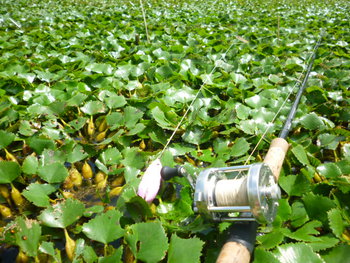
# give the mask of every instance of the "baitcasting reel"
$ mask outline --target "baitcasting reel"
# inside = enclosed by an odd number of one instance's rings
[[[271,223],[274,219],[277,211],[278,201],[280,198],[280,189],[278,185],[275,181],[273,173],[267,164],[263,163],[256,163],[256,164],[240,166],[207,169],[203,171],[198,175],[195,187],[194,202],[194,210],[204,215],[208,218],[217,221],[252,221],[256,220],[260,223]]]

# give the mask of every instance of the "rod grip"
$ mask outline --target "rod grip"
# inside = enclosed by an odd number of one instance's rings
[[[250,252],[247,247],[246,248],[243,244],[236,242],[232,241],[225,243],[225,244],[222,248],[218,258],[217,259],[216,263],[249,263],[250,261]]]
[[[250,222],[238,222],[231,226],[229,230],[229,237],[225,244],[222,248],[218,257],[216,263],[249,263],[256,239],[256,233],[258,225],[254,220]]]
[[[275,178],[275,179],[277,183],[280,173],[284,160],[286,154],[288,150],[289,146],[288,142],[284,139],[282,138],[275,138],[271,143],[270,147],[265,157],[264,162],[264,163],[268,164]]]

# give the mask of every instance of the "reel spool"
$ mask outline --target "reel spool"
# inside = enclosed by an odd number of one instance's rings
[[[278,201],[280,198],[280,189],[278,185],[275,181],[273,173],[267,164],[263,163],[258,163],[250,165],[207,169],[201,172],[198,176],[195,189],[194,200],[194,210],[215,221],[252,221],[256,220],[260,223],[271,223],[274,219],[277,211]]]

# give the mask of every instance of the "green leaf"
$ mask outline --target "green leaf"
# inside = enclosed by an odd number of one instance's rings
[[[38,163],[38,159],[34,156],[27,156],[24,161],[22,165],[22,171],[27,174],[35,174],[37,173]]]
[[[55,145],[53,141],[49,139],[35,136],[35,137],[30,138],[28,144],[37,154],[43,154],[41,153],[45,150],[43,149],[55,149]]]
[[[104,207],[101,205],[94,205],[94,206],[86,208],[84,212],[84,216],[87,217],[91,217],[93,214],[98,213],[102,213],[104,211]]]
[[[309,191],[311,187],[311,184],[309,180],[303,174],[299,173],[298,175],[292,175],[284,176],[282,175],[279,179],[279,183],[283,190],[287,192],[290,196],[300,196]]]
[[[312,219],[315,219],[320,221],[326,224],[328,223],[328,219],[327,212],[331,209],[335,207],[335,203],[329,198],[324,196],[318,195],[311,193],[306,194],[302,199],[309,217]]]
[[[329,223],[329,225],[332,231],[336,237],[341,238],[344,230],[345,226],[342,215],[342,212],[337,208],[333,208],[335,209],[332,209],[327,212]]]
[[[122,156],[121,154],[117,148],[109,148],[102,153],[101,154],[99,158],[102,163],[106,165],[120,164],[119,163],[120,159],[121,161]]]
[[[273,263],[280,263],[280,262],[275,255],[271,252],[264,249],[257,247],[259,248],[254,249],[254,259],[253,263],[266,263],[264,262]]]
[[[124,166],[127,167],[133,167],[139,169],[143,168],[144,166],[144,157],[142,153],[143,152],[140,152],[138,148],[134,147],[131,148],[127,147],[129,148],[125,148],[122,153],[124,157],[125,158],[121,161]]]
[[[205,243],[198,238],[183,239],[174,234],[171,237],[168,254],[168,258],[167,262],[170,263],[194,262],[200,262],[201,251],[204,244]]]
[[[272,232],[262,235],[261,235],[257,237],[257,241],[261,243],[261,247],[265,248],[266,249],[271,249],[277,246],[282,242],[284,238],[284,234],[278,229],[274,229]]]
[[[186,129],[185,133],[182,135],[182,139],[186,142],[197,145],[199,145],[208,141],[209,141],[212,134],[212,133],[210,130],[201,128],[202,127],[196,126],[194,127],[189,128],[191,129]]]
[[[235,108],[237,115],[237,117],[242,120],[246,120],[248,117],[251,110],[252,109],[240,103],[239,102],[236,106],[235,104]]]
[[[49,183],[59,183],[63,182],[68,175],[68,171],[64,165],[61,163],[55,162],[53,163],[44,165],[44,166],[39,167],[38,171],[38,175],[44,180]]]
[[[285,233],[287,237],[294,239],[298,241],[307,241],[311,242],[316,241],[319,239],[314,235],[318,235],[319,234],[319,230],[314,229],[322,226],[322,223],[318,221],[310,221],[298,229],[294,232],[290,233]]]
[[[342,174],[342,172],[338,166],[334,163],[327,163],[320,165],[317,167],[317,171],[323,176],[327,178],[337,178],[341,176]]]
[[[346,262],[350,259],[349,258],[350,245],[346,244],[342,244],[338,246],[333,248],[325,255],[323,257],[326,263],[343,262],[345,263]]]
[[[166,117],[164,112],[157,106],[151,110],[151,113],[153,117],[157,122],[160,126],[161,127],[165,129],[173,129],[173,125]]]
[[[39,242],[41,235],[41,227],[39,223],[37,221],[22,217],[17,217],[16,220],[16,229],[15,233],[16,241],[17,244],[21,249],[24,252],[29,256],[33,257],[37,256],[38,246],[39,248]]]
[[[75,163],[84,159],[89,155],[86,153],[81,145],[77,144],[72,150],[68,152],[66,161],[71,163]]]
[[[332,236],[322,235],[317,238],[317,240],[308,243],[309,246],[312,247],[313,251],[317,252],[323,250],[331,248],[337,245],[340,241],[339,239]]]
[[[140,110],[136,108],[131,106],[127,106],[124,110],[124,113],[125,125],[128,129],[132,129],[143,115],[143,112]]]
[[[123,248],[121,245],[119,248],[115,250],[112,254],[107,256],[98,258],[98,263],[111,263],[122,262]]]
[[[155,263],[161,261],[165,256],[165,254],[168,248],[168,240],[162,225],[159,221],[155,221],[157,222],[138,223],[130,226],[126,235],[126,240],[129,245],[131,250],[136,258],[143,261],[147,263]]]
[[[300,121],[303,127],[310,130],[323,129],[325,126],[322,120],[313,112],[311,113],[306,115],[302,117]]]
[[[120,95],[112,94],[111,93],[109,97],[105,99],[106,103],[106,104],[110,109],[119,108],[120,108],[126,105],[127,103],[124,96]]]
[[[55,256],[55,252],[54,245],[52,242],[48,242],[44,241],[40,244],[39,250],[42,254],[43,253],[47,254],[53,257]]]
[[[124,121],[123,114],[122,114],[119,112],[114,112],[110,114],[106,117],[107,124],[112,128],[109,129],[114,130],[118,128],[124,124]]]
[[[89,115],[95,115],[99,113],[104,113],[106,110],[105,106],[102,102],[98,101],[88,101],[84,106],[80,108],[82,112],[83,112]]]
[[[332,134],[325,133],[318,136],[318,139],[320,143],[321,147],[326,148],[324,149],[336,150],[340,141],[341,141],[341,137],[339,137],[333,134]]]
[[[49,184],[44,184],[32,183],[22,192],[23,196],[35,205],[39,207],[46,207],[50,205],[49,199],[48,195],[56,191],[56,188]]]
[[[84,224],[82,228],[83,233],[88,237],[93,240],[95,240],[105,244],[107,244],[115,240],[116,240],[124,235],[124,231],[119,224],[119,221],[122,215],[122,213],[116,210],[110,210],[105,213],[98,215],[87,223]]]
[[[96,262],[98,258],[95,251],[94,250],[91,246],[85,245],[84,247],[83,256],[84,262],[88,263],[92,263]],[[115,262],[119,262],[117,257],[117,261],[113,261]],[[119,259],[120,261],[120,258]]]
[[[0,161],[0,183],[3,184],[10,183],[14,180],[20,175],[21,171],[21,169],[18,163],[10,161]]]
[[[238,157],[243,155],[248,152],[249,148],[250,148],[250,144],[246,141],[246,139],[242,137],[243,138],[238,138],[234,143],[232,147],[231,146],[230,155],[233,157]]]
[[[255,108],[260,108],[266,106],[269,102],[266,98],[260,95],[255,95],[249,98],[245,99],[245,101],[250,107]]]
[[[2,149],[6,147],[15,139],[15,135],[13,133],[2,130],[0,130],[0,149]]]
[[[291,224],[294,227],[298,227],[309,221],[309,217],[308,216],[305,208],[302,202],[298,201],[295,201],[292,205]]]
[[[284,221],[285,221],[289,220],[292,213],[292,209],[287,199],[280,199],[278,203],[279,203],[277,212],[277,216],[278,216]]]
[[[49,207],[42,211],[38,218],[47,226],[55,228],[65,228],[77,221],[83,214],[85,210],[85,207],[83,203],[77,200],[69,198],[61,202],[55,204]]]
[[[98,73],[102,73],[107,75],[111,75],[113,72],[113,67],[111,65],[104,63],[93,63],[86,66],[86,70],[91,71]]]
[[[306,151],[305,151],[304,147],[299,144],[298,145],[292,148],[291,150],[294,155],[298,160],[301,164],[306,165],[310,165],[310,163],[307,157]]]
[[[278,248],[276,253],[275,254],[278,259],[280,263],[294,263],[298,262],[319,263],[324,263],[324,262],[319,255],[312,251],[312,248],[308,245],[304,243],[297,243],[293,244],[286,244],[279,247]]]

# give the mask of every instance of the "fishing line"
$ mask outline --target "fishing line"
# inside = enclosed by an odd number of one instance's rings
[[[188,114],[190,109],[191,109],[197,99],[203,88],[208,82],[214,72],[218,66],[216,62],[215,64],[216,60],[214,63],[214,67],[213,68],[209,74],[204,80],[202,84],[198,90],[194,98],[186,110],[184,114],[177,125],[175,129],[169,138],[166,144],[161,152],[159,156],[159,158],[162,156],[172,140],[175,135],[179,129],[184,120]],[[224,59],[228,52],[228,51],[237,43],[233,42],[224,53],[223,53],[218,61],[221,60],[226,60]],[[239,41],[240,39],[236,37]]]
[[[262,141],[265,137],[269,130],[273,125],[279,114],[289,99],[290,95],[295,92],[296,87],[301,85],[301,79],[304,74],[310,67],[307,67],[303,69],[303,70],[293,87],[290,91],[278,110],[274,116],[272,120],[268,125],[268,126],[263,133],[257,144],[255,146],[245,162],[244,165],[247,165],[251,158]],[[310,65],[310,62],[315,54],[316,51],[318,47],[323,36],[323,33],[321,33],[318,40],[314,46],[311,54],[307,60],[307,61],[306,65]]]
[[[148,30],[146,16],[142,0],[140,0],[140,3],[143,17],[144,23],[146,34],[147,42],[150,43],[150,40]]]

